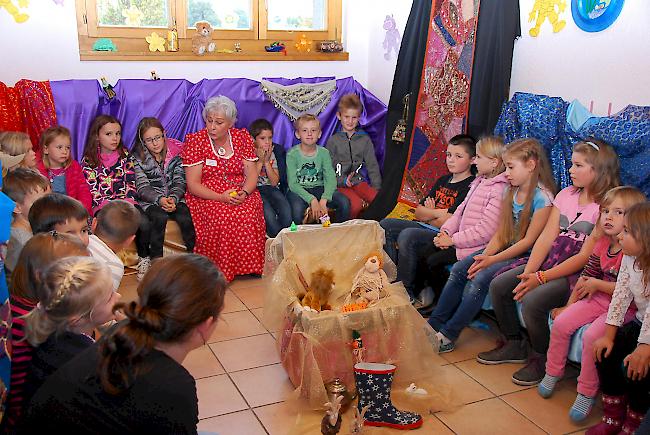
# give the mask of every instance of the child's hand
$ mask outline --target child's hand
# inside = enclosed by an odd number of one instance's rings
[[[321,208],[319,200],[315,198],[313,198],[310,203],[310,210],[312,218],[317,219],[322,215],[321,212]]]
[[[446,249],[454,245],[454,243],[451,237],[445,232],[441,232],[434,238],[434,242],[433,240],[435,246],[441,249]]]
[[[493,256],[481,254],[479,254],[474,257],[474,262],[468,270],[468,275],[467,275],[470,280],[474,278],[478,272],[482,271],[481,270],[490,266],[495,262]]]
[[[639,344],[635,350],[624,358],[623,362],[627,369],[627,377],[632,380],[639,381],[646,377],[650,368],[650,345],[644,344]]]
[[[595,341],[593,346],[594,354],[594,360],[598,362],[602,362],[603,357],[608,357],[612,350],[614,343],[613,339],[612,339],[607,336],[603,336]]]
[[[539,286],[539,283],[536,276],[535,272],[525,274],[521,274],[517,276],[521,281],[515,288],[513,291],[514,295],[513,300],[517,301],[521,300],[528,292],[534,289]]]
[[[319,202],[321,214],[317,217],[321,218],[320,217],[326,214],[328,214],[327,200],[325,199],[321,199]]]
[[[552,319],[554,320],[568,307],[564,306],[566,307],[562,307],[556,308],[551,310],[550,314]]]
[[[581,276],[578,280],[575,286],[574,291],[577,295],[578,299],[582,299],[586,297],[590,298],[594,294],[599,291],[599,280],[592,277]]]
[[[429,197],[428,197],[425,199],[424,206],[431,209],[435,209],[436,207],[435,200]]]

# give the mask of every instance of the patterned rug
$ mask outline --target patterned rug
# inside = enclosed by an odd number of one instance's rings
[[[409,208],[416,205],[430,190],[436,179],[448,172],[445,163],[445,152],[448,139],[463,131],[468,111],[471,75],[474,47],[474,40],[480,0],[436,0],[431,17],[423,72],[417,102],[414,125],[411,139],[408,163],[403,179],[397,206],[390,216],[408,218]]]

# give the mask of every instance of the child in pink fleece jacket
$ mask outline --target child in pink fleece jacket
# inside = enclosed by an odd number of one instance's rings
[[[477,142],[475,162],[477,173],[476,179],[472,183],[466,198],[441,228],[440,232],[434,239],[435,246],[441,249],[455,246],[457,259],[461,260],[467,256],[485,247],[497,229],[498,221],[503,194],[509,183],[504,173],[505,168],[501,156],[504,145],[502,139],[497,137],[486,137]]]

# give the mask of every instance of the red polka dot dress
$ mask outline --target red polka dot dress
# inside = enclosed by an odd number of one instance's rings
[[[233,205],[214,200],[208,200],[197,197],[188,192],[186,196],[186,202],[190,210],[196,233],[196,244],[194,252],[210,258],[220,269],[228,281],[232,281],[235,276],[253,273],[262,274],[264,261],[265,227],[262,201],[259,193],[256,189],[241,205]],[[221,193],[232,188],[240,190],[245,180],[243,160],[253,161],[257,159],[253,145],[253,139],[246,130],[230,128],[229,132],[233,148],[233,154],[225,158],[219,156],[213,146],[205,129],[186,135],[182,158],[184,166],[203,165],[202,170],[201,183],[216,192]]]

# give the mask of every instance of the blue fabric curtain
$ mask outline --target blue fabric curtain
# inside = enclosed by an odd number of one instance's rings
[[[650,197],[650,107],[628,106],[617,114],[607,117],[591,116],[579,125],[567,120],[567,110],[571,104],[558,97],[553,97],[524,93],[515,93],[510,101],[505,103],[494,133],[503,137],[507,143],[520,138],[531,137],[537,138],[544,145],[552,165],[554,175],[561,189],[570,185],[569,170],[572,146],[579,141],[591,137],[602,140],[613,146],[619,156],[621,168],[621,180],[623,184],[636,186]]]

